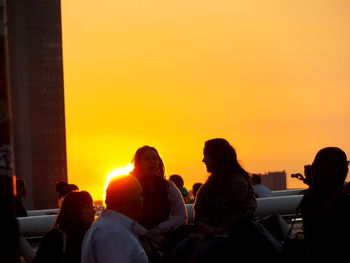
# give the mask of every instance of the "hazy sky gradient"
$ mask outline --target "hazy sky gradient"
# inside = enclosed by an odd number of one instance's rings
[[[294,0],[274,1],[190,0],[124,1],[106,0],[98,2],[89,0],[62,0],[63,44],[69,181],[91,192],[97,200],[102,194],[105,179],[110,171],[128,164],[137,148],[147,144],[156,147],[164,159],[168,174],[177,173],[182,175],[188,188],[195,182],[205,180],[207,176],[202,159],[202,150],[205,140],[217,137],[225,137],[235,147],[242,164],[250,172],[261,172],[286,170],[287,174],[302,172],[304,164],[309,164],[318,150],[326,146],[340,146],[350,157],[350,2],[346,0]],[[290,187],[302,186],[293,179],[288,181]]]

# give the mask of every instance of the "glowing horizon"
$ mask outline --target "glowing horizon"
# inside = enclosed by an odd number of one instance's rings
[[[189,190],[194,182],[204,182],[208,176],[201,160],[204,141],[220,136],[228,140],[236,150],[240,161],[247,171],[257,173],[286,170],[287,174],[287,186],[292,188],[304,186],[296,179],[289,178],[291,173],[303,173],[303,166],[311,163],[317,151],[325,146],[339,146],[350,156],[350,88],[350,2],[337,0],[281,1],[269,0],[265,1],[189,0],[143,1],[137,0],[121,1],[105,0],[100,3],[78,0],[72,1],[62,0],[63,63],[64,69],[68,172],[68,180],[91,193],[95,197],[102,196],[105,179],[109,172],[130,162],[137,148],[146,145],[155,146],[162,156],[167,170],[167,177],[174,173],[182,175]]]
[[[125,176],[129,175],[129,174],[134,168],[134,166],[130,163],[126,165],[127,166],[117,168],[111,171],[108,175],[106,179],[104,184],[103,195],[102,199],[101,199],[104,205],[105,205],[104,203],[106,190],[111,180],[116,177]]]

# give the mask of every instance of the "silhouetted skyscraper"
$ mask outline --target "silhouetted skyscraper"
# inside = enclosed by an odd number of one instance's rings
[[[57,195],[55,191],[55,184],[58,180],[67,179],[66,150],[63,74],[61,20],[61,8],[59,0],[6,0],[8,27],[9,66],[12,103],[15,168],[17,177],[24,178],[28,189],[28,195],[24,200],[27,209],[53,208],[57,206]]]

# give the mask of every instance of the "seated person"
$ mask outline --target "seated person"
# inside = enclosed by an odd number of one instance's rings
[[[128,263],[147,263],[148,259],[147,255],[140,242],[135,232],[135,228],[138,224],[135,220],[140,218],[142,210],[142,187],[136,178],[129,175],[114,178],[109,184],[106,191],[106,208],[102,211],[101,215],[95,222],[87,232],[83,242],[82,251],[82,263],[115,263],[119,262]]]

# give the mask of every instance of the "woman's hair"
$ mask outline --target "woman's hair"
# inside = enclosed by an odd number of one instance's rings
[[[139,221],[140,224],[149,229],[157,226],[161,222],[168,218],[171,210],[171,204],[168,196],[169,192],[169,186],[168,182],[165,177],[165,167],[163,162],[158,152],[154,147],[148,146],[143,146],[137,150],[133,159],[134,169],[131,173],[133,175],[138,179],[141,184],[143,191],[143,197],[144,199],[141,218]],[[144,153],[149,150],[153,151],[157,154],[159,161],[159,166],[158,173],[150,176],[145,177],[141,170],[140,163]]]
[[[60,198],[64,196],[69,193],[69,184],[65,181],[60,181],[56,183],[56,192],[58,193],[59,197]]]
[[[251,183],[254,185],[263,183],[262,182],[262,181],[261,177],[257,174],[252,174],[250,180],[251,178]]]
[[[142,180],[142,171],[140,171],[140,165],[139,165],[143,155],[146,151],[150,150],[154,151],[157,155],[159,160],[159,172],[158,176],[165,179],[165,167],[163,162],[158,152],[154,147],[148,146],[147,145],[138,149],[135,154],[133,160],[134,168],[132,172],[133,175],[137,177],[141,182]]]
[[[68,194],[64,199],[55,223],[55,226],[67,233],[75,233],[83,231],[86,231],[89,226],[85,226],[83,223],[82,210],[85,206],[93,203],[93,200],[90,194],[86,191],[73,191]]]
[[[214,178],[221,181],[225,181],[232,177],[237,175],[241,175],[248,179],[249,175],[241,166],[238,161],[235,149],[231,146],[227,140],[220,138],[217,138],[206,141],[204,148],[204,153],[210,156],[214,163],[214,170],[208,180],[212,180]]]
[[[184,181],[182,177],[181,176],[177,174],[174,174],[170,176],[169,179],[171,181],[178,187],[180,187],[184,185]]]
[[[194,198],[195,196],[196,198],[196,195],[199,189],[203,184],[199,182],[194,184],[193,184],[192,188],[193,194],[192,192]]]

